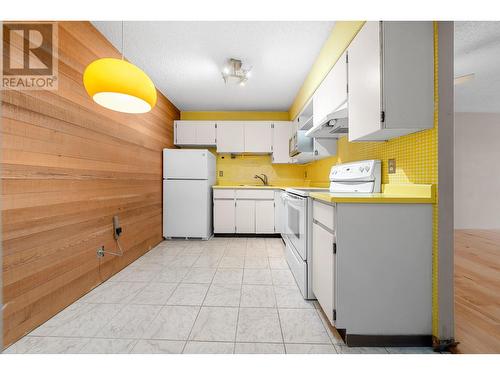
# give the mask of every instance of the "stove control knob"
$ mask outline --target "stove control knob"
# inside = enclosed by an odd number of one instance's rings
[[[363,172],[364,168],[365,167],[360,166],[362,167],[359,168],[360,172]]]

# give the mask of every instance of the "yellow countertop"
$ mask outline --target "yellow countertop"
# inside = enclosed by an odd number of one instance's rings
[[[411,184],[405,185],[391,184],[383,185],[382,193],[369,193],[363,194],[359,193],[355,194],[349,193],[315,193],[313,192],[309,194],[313,199],[329,203],[383,203],[416,204],[432,204],[436,202],[435,185],[425,184]]]
[[[270,190],[268,189],[275,190],[283,190],[289,187],[290,186],[286,186],[262,185],[215,185],[211,187],[214,189],[261,189]]]

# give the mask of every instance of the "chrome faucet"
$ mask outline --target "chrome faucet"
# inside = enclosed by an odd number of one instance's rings
[[[260,174],[262,175],[255,175],[254,178],[259,179],[261,180],[264,186],[267,186],[268,184],[268,179],[266,175],[264,174]],[[262,176],[264,177],[261,177]]]

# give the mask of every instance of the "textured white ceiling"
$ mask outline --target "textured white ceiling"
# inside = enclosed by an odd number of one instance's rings
[[[276,22],[180,21],[158,21],[154,22],[126,21],[124,25],[124,53],[126,58],[144,70],[154,82],[157,88],[173,102],[180,110],[234,110],[287,111],[333,27],[334,22]],[[252,75],[245,87],[225,85],[220,74],[226,60],[231,57],[240,58],[252,67]],[[94,25],[117,49],[121,50],[121,22],[109,21],[95,21]]]
[[[469,21],[467,22],[455,22],[455,77],[475,73],[475,78],[463,84],[455,85],[455,112],[500,112],[500,22],[485,22]]]

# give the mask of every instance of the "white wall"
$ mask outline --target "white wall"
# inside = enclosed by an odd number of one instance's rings
[[[455,198],[454,219],[456,229],[500,229],[500,113],[455,113],[455,146],[454,191]]]

